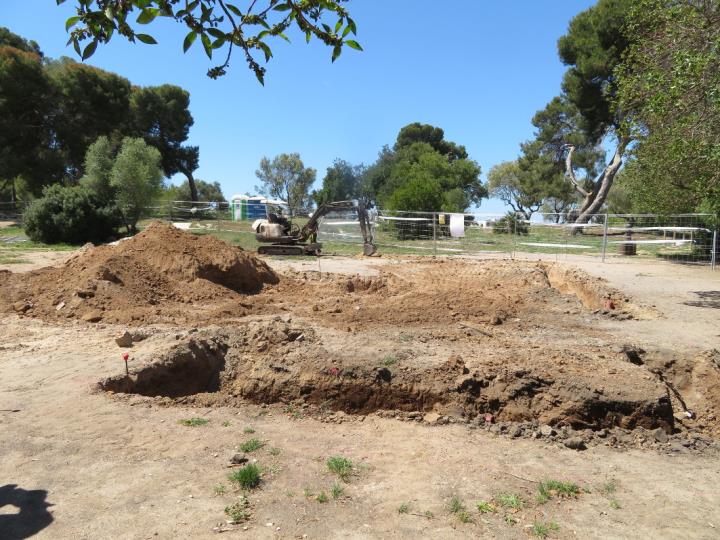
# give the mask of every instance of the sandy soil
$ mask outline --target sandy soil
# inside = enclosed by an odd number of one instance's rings
[[[273,294],[262,304],[271,315],[248,314],[252,321],[287,314],[318,333],[318,341],[283,345],[284,358],[301,359],[310,350],[342,367],[352,358],[381,360],[394,350],[407,373],[442,366],[450,354],[460,353],[474,370],[478,358],[503,358],[499,351],[526,344],[528,362],[553,350],[572,369],[572,359],[560,354],[569,348],[601,363],[604,369],[622,369],[649,388],[657,386],[653,372],[616,360],[608,351],[627,343],[647,349],[647,366],[663,365],[659,373],[672,378],[702,417],[675,427],[684,432],[662,445],[643,443],[652,433],[636,429],[627,445],[607,445],[597,440],[582,452],[566,448],[562,440],[502,434],[444,411],[446,422],[409,420],[403,411],[319,414],[295,402],[269,404],[205,402],[97,392],[98,381],[124,373],[121,351],[129,350],[131,368],[153,360],[158,354],[192,338],[193,324],[145,326],[153,335],[128,349],[120,349],[113,340],[126,326],[4,315],[0,320],[0,472],[0,538],[23,538],[37,531],[37,538],[210,538],[219,535],[231,538],[527,538],[535,522],[554,522],[560,527],[549,536],[560,538],[717,538],[720,525],[720,469],[717,446],[683,447],[686,433],[714,438],[713,397],[698,381],[718,374],[695,372],[696,358],[717,347],[720,312],[715,305],[720,276],[703,269],[643,263],[602,265],[579,259],[571,263],[610,282],[583,282],[587,288],[614,293],[619,309],[637,316],[620,321],[584,304],[571,292],[561,294],[536,283],[525,273],[496,296],[512,300],[501,326],[490,324],[498,310],[477,312],[461,297],[479,270],[496,268],[492,262],[450,266],[388,258],[364,260],[323,257],[317,277],[317,261],[269,261],[271,266],[296,280],[307,275],[308,286],[287,288],[288,296]],[[250,520],[230,526],[223,509],[240,498],[227,479],[230,460],[239,444],[254,437],[266,445],[247,456],[263,467],[263,483],[249,494]],[[426,304],[404,302],[418,291],[403,291],[401,280],[414,273],[440,286],[447,275],[458,316],[454,318],[429,295]],[[386,273],[391,293],[355,291],[337,313],[332,303],[347,296],[334,272],[346,272],[376,278]],[[583,491],[576,497],[536,502],[538,482],[548,479],[575,482]],[[524,509],[480,514],[474,504],[511,491],[527,500]],[[329,472],[324,462],[331,456],[346,456],[356,465],[347,485]],[[452,496],[464,501],[471,521],[464,523],[447,509]],[[543,323],[542,312],[522,299],[531,294],[542,301],[553,318]],[[238,348],[237,356],[259,361],[265,353]],[[208,424],[189,428],[178,421],[194,417],[208,419]],[[345,489],[337,500],[329,496],[336,481]],[[310,294],[330,285],[333,293],[319,298]],[[614,382],[613,391],[629,392],[631,387]],[[330,497],[327,503],[316,500],[322,490]],[[227,326],[248,324],[228,317]],[[227,493],[215,494],[216,485],[223,484]],[[352,311],[361,304],[362,318]],[[431,314],[444,322],[433,325]],[[405,315],[394,318],[393,307]],[[549,367],[553,381],[561,378]],[[373,310],[373,302],[387,307]]]

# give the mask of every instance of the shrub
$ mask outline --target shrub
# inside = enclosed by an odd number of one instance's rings
[[[32,202],[22,219],[25,231],[33,241],[54,244],[58,243],[81,244],[88,242],[100,243],[115,235],[115,227],[119,225],[118,216],[114,207],[103,206],[97,195],[88,188],[79,186],[67,187],[55,184],[45,189],[42,197]]]
[[[525,235],[529,234],[529,225],[520,217],[510,211],[507,215],[496,221],[493,227],[493,232],[496,234],[512,234]]]
[[[260,484],[261,476],[260,468],[255,464],[249,464],[239,469],[234,471],[227,476],[229,480],[234,483],[245,489],[251,489],[256,487]]]

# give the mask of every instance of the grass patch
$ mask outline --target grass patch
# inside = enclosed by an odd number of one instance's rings
[[[345,482],[349,482],[349,479],[352,473],[352,462],[348,459],[343,457],[335,456],[329,458],[326,463],[329,470],[339,476],[339,478]]]
[[[564,482],[553,480],[548,480],[540,483],[538,489],[537,501],[541,504],[545,503],[555,496],[566,497],[575,497],[580,493],[580,489],[576,484],[569,482]]]
[[[213,491],[215,495],[220,496],[225,494],[227,490],[225,485],[221,483],[218,484],[217,484],[213,487]]]
[[[494,498],[498,505],[504,508],[508,508],[518,510],[522,509],[524,507],[525,503],[524,499],[519,495],[515,493],[507,492],[497,494]]]
[[[610,495],[615,493],[617,490],[617,483],[613,480],[610,481],[605,483],[604,483],[602,487],[601,488],[601,492],[606,495]]]
[[[476,503],[477,510],[481,513],[494,513],[496,509],[495,508],[490,502],[484,501],[480,501]]]
[[[261,478],[261,471],[257,464],[249,464],[232,472],[228,476],[229,480],[234,483],[245,489],[251,489],[256,487],[260,484]]]
[[[276,456],[280,455],[281,451],[279,448],[275,447],[271,447],[268,451],[270,455],[275,456]]]
[[[503,519],[507,525],[512,525],[510,526],[517,524],[517,520],[514,516],[510,514],[506,514]]]
[[[344,495],[344,487],[337,483],[334,483],[331,489],[331,495],[333,499],[338,499]]]
[[[410,508],[409,503],[404,502],[398,507],[397,512],[400,514],[406,514],[408,513]]]
[[[225,508],[225,513],[230,519],[233,524],[240,523],[246,521],[250,518],[250,513],[248,509],[250,504],[248,500],[243,496],[241,500]]]
[[[466,510],[462,510],[456,514],[458,518],[458,520],[462,523],[471,523],[472,521],[472,517],[468,511]]]
[[[543,539],[548,537],[551,532],[559,531],[559,526],[554,522],[534,522],[531,530],[534,536],[538,537]]]
[[[390,355],[383,357],[382,363],[383,365],[388,367],[396,364],[398,359],[394,356]]]
[[[609,501],[609,505],[611,509],[617,510],[621,508],[620,503],[614,498]]]
[[[428,510],[424,512],[424,516],[428,519],[432,519],[434,516],[433,512],[429,510]]]
[[[248,426],[243,429],[243,433],[248,434],[253,434],[255,433],[255,429],[253,427],[249,426]]]
[[[320,494],[317,495],[316,500],[319,503],[324,503],[328,502],[329,499],[327,495],[324,491],[321,491]]]
[[[249,453],[253,452],[265,446],[265,443],[257,439],[253,438],[240,444],[239,448],[242,452]]]
[[[223,421],[221,425],[223,427],[229,427],[231,425],[229,421],[225,420],[227,421]]]
[[[466,511],[466,508],[462,501],[457,496],[453,496],[448,504],[448,509],[451,513],[455,514],[459,514],[461,512]]]
[[[303,491],[303,495],[307,498],[309,498],[313,496],[314,494],[312,490],[310,488],[306,487],[305,487]]]
[[[209,419],[194,417],[196,418],[183,419],[179,421],[179,424],[190,427],[196,427],[203,426],[209,423]]]

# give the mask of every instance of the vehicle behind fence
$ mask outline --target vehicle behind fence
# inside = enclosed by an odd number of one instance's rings
[[[533,214],[531,219],[505,214],[388,211],[374,208],[369,212],[373,235],[380,252],[417,255],[492,254],[511,256],[539,254],[561,257],[568,255],[586,255],[602,261],[637,258],[646,258],[711,266],[715,269],[718,256],[718,231],[710,214],[686,214],[665,216],[645,214],[597,214],[584,224],[567,223],[561,214]],[[198,234],[208,233],[250,249],[257,247],[251,225],[253,220],[228,202],[192,202],[175,201],[148,209],[146,219],[163,219]],[[363,240],[356,214],[352,212],[335,212],[321,219],[318,238],[324,245],[324,253],[351,254],[360,252]],[[20,220],[23,208],[13,203],[0,203],[0,221]],[[311,211],[297,212],[293,219],[301,226]]]

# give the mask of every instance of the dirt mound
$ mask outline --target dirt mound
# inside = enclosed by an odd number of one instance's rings
[[[267,284],[276,284],[280,279],[267,265],[253,255],[210,236],[195,236],[158,221],[134,237],[113,245],[95,247],[87,246],[60,268],[47,268],[24,274],[13,274],[0,277],[4,283],[1,300],[16,311],[35,316],[68,318],[81,318],[87,321],[129,322],[158,319],[154,316],[183,311],[177,304],[193,304],[257,293]]]

